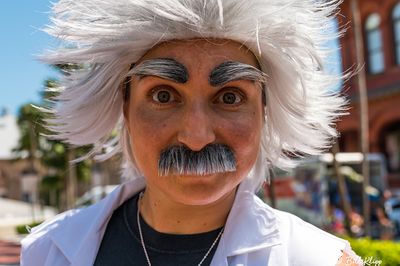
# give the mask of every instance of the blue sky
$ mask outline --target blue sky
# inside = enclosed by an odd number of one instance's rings
[[[54,77],[58,74],[49,67],[36,60],[35,56],[54,45],[57,42],[41,30],[49,21],[49,13],[51,4],[49,0],[29,0],[25,1],[15,0],[2,0],[0,11],[0,57],[1,61],[0,70],[0,109],[5,107],[12,113],[16,115],[19,107],[23,104],[31,102],[39,102],[39,93],[43,88],[43,82],[50,77]],[[337,72],[340,65],[338,62],[338,55],[334,55],[331,60],[330,71]],[[338,45],[331,42],[331,46]]]
[[[55,76],[56,72],[35,59],[35,55],[40,54],[46,47],[48,48],[54,41],[46,34],[39,30],[48,23],[48,14],[51,5],[49,0],[20,1],[16,0],[2,0],[0,11],[0,57],[1,61],[0,70],[0,108],[7,107],[12,114],[17,114],[18,107],[25,103],[39,101],[39,92],[43,87],[43,82],[46,78]]]

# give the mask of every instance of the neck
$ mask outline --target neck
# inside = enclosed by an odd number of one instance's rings
[[[144,220],[154,229],[159,232],[173,234],[193,234],[211,231],[224,226],[235,197],[236,189],[233,190],[211,204],[195,206],[182,204],[165,197],[159,193],[154,193],[151,189],[147,188],[143,196],[139,203],[140,212]]]

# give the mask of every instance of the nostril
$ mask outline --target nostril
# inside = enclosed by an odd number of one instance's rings
[[[183,144],[187,146],[189,148],[194,151],[199,151],[209,144],[213,143],[215,140],[214,136],[210,135],[212,134],[206,136],[202,136],[198,134],[196,135],[190,134],[184,133],[186,134],[180,134],[178,137],[178,141]]]
[[[191,150],[196,151],[200,150],[209,144],[215,142],[215,134],[213,129],[210,125],[198,122],[196,126],[184,125],[182,129],[178,132],[178,141],[190,148]]]
[[[191,149],[195,151],[201,150],[203,148],[207,145],[215,141],[215,136],[214,127],[212,121],[212,114],[209,113],[207,109],[203,104],[198,103],[190,105],[186,110],[184,114],[182,114],[182,118],[179,130],[178,137],[178,141],[189,147]]]

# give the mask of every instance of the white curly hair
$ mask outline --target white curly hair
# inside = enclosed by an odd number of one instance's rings
[[[53,137],[77,146],[93,144],[95,148],[87,155],[103,161],[118,152],[124,152],[128,170],[135,170],[129,175],[138,176],[134,161],[130,156],[129,137],[124,127],[123,110],[123,84],[128,75],[130,65],[136,63],[149,49],[162,42],[179,39],[212,38],[235,40],[249,48],[258,59],[262,70],[268,77],[266,88],[265,122],[260,153],[253,172],[250,176],[252,189],[257,188],[264,178],[263,168],[272,165],[282,168],[292,167],[294,156],[316,155],[330,147],[332,140],[337,134],[334,123],[338,116],[345,112],[345,100],[330,89],[341,77],[328,74],[322,67],[330,51],[323,45],[326,41],[337,38],[340,33],[333,33],[331,20],[337,13],[341,0],[159,0],[61,0],[53,6],[52,24],[45,30],[50,34],[63,40],[61,47],[46,53],[41,59],[50,64],[77,64],[87,66],[82,70],[72,71],[61,80],[55,107],[47,111],[53,115],[48,121],[48,128],[56,133]]]

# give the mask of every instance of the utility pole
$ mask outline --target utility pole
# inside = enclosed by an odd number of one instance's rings
[[[351,205],[349,201],[348,194],[349,196],[347,186],[345,181],[345,177],[342,173],[340,169],[340,163],[336,158],[340,148],[337,139],[336,141],[332,147],[333,163],[333,168],[335,175],[337,179],[338,187],[340,198],[341,207],[345,215],[345,226],[346,230],[351,237],[353,234],[351,230],[351,220],[350,216],[351,212]]]
[[[357,82],[359,94],[359,104],[360,126],[360,133],[361,151],[363,155],[362,165],[363,187],[362,194],[363,192],[363,214],[365,235],[370,237],[370,203],[366,190],[369,185],[369,166],[367,158],[369,151],[369,141],[368,108],[368,100],[366,84],[365,68],[361,68],[357,73]],[[365,65],[364,54],[364,49],[362,35],[362,31],[361,18],[357,0],[351,0],[351,8],[353,20],[353,29],[354,33],[357,64],[359,66]]]

